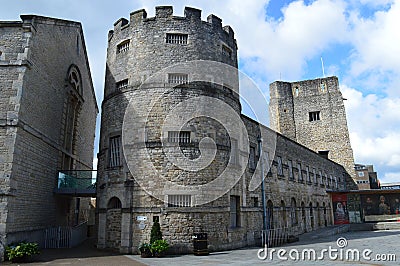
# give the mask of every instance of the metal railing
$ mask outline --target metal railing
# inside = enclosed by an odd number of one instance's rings
[[[63,194],[96,194],[96,184],[95,175],[96,171],[88,170],[62,170],[64,171],[59,171],[58,176],[58,180],[57,187],[55,190],[56,193]]]
[[[44,248],[70,248],[78,245],[82,242],[87,238],[87,222],[85,222],[73,227],[61,226],[45,229],[45,241]]]
[[[262,240],[262,244],[263,248],[266,244],[267,246],[268,247],[274,247],[283,245],[283,244],[288,242],[289,234],[290,236],[290,231],[288,227],[282,227],[284,228],[280,228],[272,229],[262,230],[261,235]]]

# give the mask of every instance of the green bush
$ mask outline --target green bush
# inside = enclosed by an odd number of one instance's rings
[[[153,255],[154,256],[158,257],[159,256],[163,256],[168,249],[169,247],[169,245],[166,240],[155,240],[151,245],[151,251]]]
[[[158,221],[155,221],[151,229],[150,240],[150,244],[152,244],[157,240],[162,240],[163,237],[162,234],[160,227],[160,225]]]
[[[39,247],[37,243],[23,242],[18,243],[13,245],[13,244],[6,246],[6,257],[11,261],[19,258],[30,257],[37,254],[40,254]]]

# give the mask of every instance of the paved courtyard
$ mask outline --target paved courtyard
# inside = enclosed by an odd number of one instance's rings
[[[199,256],[189,255],[169,256],[162,258],[142,258],[138,255],[119,255],[104,251],[100,251],[95,249],[92,242],[88,242],[81,246],[73,249],[49,250],[44,250],[36,262],[27,265],[88,265],[101,266],[116,265],[120,266],[125,265],[272,265],[350,265],[400,265],[400,230],[383,230],[381,231],[368,231],[348,232],[337,235],[327,235],[325,231],[310,233],[301,236],[298,242],[275,248],[275,252],[271,249],[267,250],[269,257],[264,260],[258,258],[258,254],[259,248],[249,248],[237,250],[218,252],[213,253],[208,256]],[[354,261],[358,252],[361,261]],[[385,258],[393,261],[379,261],[378,258]],[[14,265],[7,262],[6,265]],[[322,252],[323,248],[328,251]],[[339,242],[337,238],[342,238]],[[259,255],[264,256],[264,252]],[[294,258],[299,258],[299,260],[294,260]]]

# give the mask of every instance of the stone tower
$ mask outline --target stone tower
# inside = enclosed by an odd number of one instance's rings
[[[222,173],[228,164],[230,140],[226,131],[219,121],[205,117],[195,117],[174,128],[162,128],[168,115],[182,102],[192,99],[215,99],[227,104],[233,110],[239,121],[241,109],[238,93],[237,64],[237,47],[233,31],[229,26],[222,26],[221,19],[213,15],[208,16],[207,21],[201,21],[201,10],[185,7],[185,17],[173,16],[173,8],[168,6],[156,7],[155,17],[148,18],[145,10],[131,12],[129,21],[123,18],[117,21],[108,36],[107,63],[102,114],[98,172],[97,180],[99,188],[97,198],[99,217],[98,247],[118,248],[122,252],[129,252],[137,250],[137,243],[144,242],[149,235],[152,222],[159,219],[162,227],[181,244],[183,250],[191,246],[190,231],[201,231],[201,225],[190,217],[202,215],[201,207],[197,207],[203,200],[203,196],[188,190],[183,192],[167,187],[162,180],[175,180],[176,184],[184,186],[197,186],[209,182]],[[217,148],[215,159],[206,167],[195,173],[185,168],[173,165],[166,154],[178,155],[182,152],[189,161],[200,157],[201,142],[203,138],[212,139]],[[221,80],[218,67],[202,65],[207,61],[225,64],[234,70],[229,79]],[[144,131],[145,136],[137,149],[132,152],[123,144],[141,136]],[[230,208],[229,196],[208,204],[218,207]],[[186,214],[169,210],[167,216],[163,216],[163,209],[171,206],[188,208]],[[209,107],[205,102],[198,106],[190,105],[190,111],[204,113]],[[185,226],[187,233],[177,232],[179,225]],[[133,115],[132,124],[127,125],[126,116]],[[174,69],[167,68],[178,63],[185,63],[179,67]],[[149,154],[149,160],[134,157]],[[138,178],[150,183],[138,185]],[[123,132],[127,127],[132,134],[128,136]],[[210,213],[210,219],[217,222],[217,217]],[[195,67],[186,65],[189,61],[194,63]],[[146,217],[141,222],[135,217]],[[179,114],[171,121],[178,121]],[[136,109],[130,114],[128,108]],[[217,227],[212,230],[225,230]],[[148,162],[152,167],[147,168]]]
[[[350,176],[355,177],[354,166],[354,160],[353,153],[350,142],[345,109],[342,95],[339,88],[338,77],[328,77],[318,79],[294,82],[288,82],[276,81],[270,85],[270,114],[271,128],[279,132],[293,140],[307,147],[323,156],[344,166]]]

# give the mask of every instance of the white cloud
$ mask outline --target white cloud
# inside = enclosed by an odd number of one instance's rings
[[[397,172],[393,173],[385,173],[385,174],[381,179],[380,177],[381,184],[384,183],[398,183],[400,180],[400,172]]]

